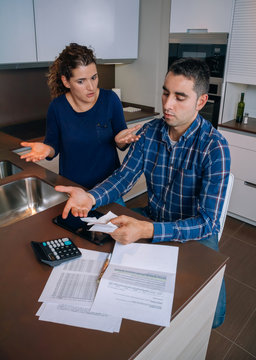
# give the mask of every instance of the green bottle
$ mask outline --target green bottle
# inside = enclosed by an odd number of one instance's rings
[[[244,100],[244,93],[241,93],[241,97],[237,107],[236,122],[238,123],[242,123],[244,110],[245,105]]]

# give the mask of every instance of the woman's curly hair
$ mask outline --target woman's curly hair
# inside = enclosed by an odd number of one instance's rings
[[[64,86],[60,76],[64,75],[68,81],[72,76],[72,70],[80,66],[86,66],[92,63],[96,63],[96,59],[94,54],[92,50],[85,46],[78,45],[77,43],[70,43],[58,56],[50,67],[47,75],[49,88],[52,99],[66,93],[70,90]]]

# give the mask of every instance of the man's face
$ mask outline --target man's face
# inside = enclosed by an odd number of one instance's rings
[[[184,133],[197,116],[198,112],[205,104],[208,98],[208,94],[201,95],[197,100],[197,95],[193,88],[194,88],[194,81],[186,78],[182,75],[176,75],[170,72],[166,76],[163,88],[162,101],[163,110],[164,118],[166,122],[170,127],[175,128],[180,134]]]

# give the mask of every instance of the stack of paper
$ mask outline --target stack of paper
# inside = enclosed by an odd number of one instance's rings
[[[173,301],[178,255],[178,248],[173,246],[135,243],[128,245],[122,245],[116,242],[110,262],[98,285],[97,280],[107,258],[107,253],[81,249],[82,257],[62,264],[54,268],[39,299],[43,303],[37,314],[40,320],[55,322],[75,326],[110,332],[119,332],[122,318],[163,326],[169,326]],[[96,221],[97,225],[102,226],[109,222],[110,218],[117,215],[110,213],[100,224],[97,220],[85,218],[89,222]]]
[[[38,312],[39,320],[54,322],[69,325],[110,332],[119,332],[121,324],[121,317],[92,312],[90,311],[95,295],[97,288],[97,279],[108,254],[102,252],[80,249],[82,256],[78,259],[66,262],[54,268],[39,299],[43,303]]]

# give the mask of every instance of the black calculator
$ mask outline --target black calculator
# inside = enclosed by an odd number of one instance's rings
[[[38,260],[51,266],[55,266],[60,264],[66,261],[74,259],[79,257],[82,255],[80,251],[70,238],[61,238],[42,242],[38,242],[32,241],[31,244],[32,247]]]

